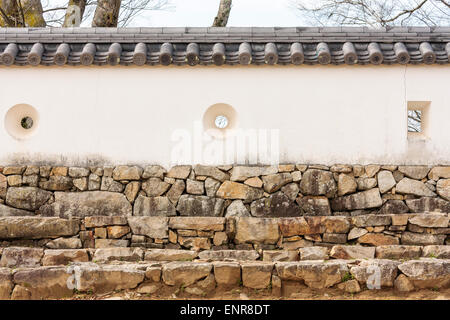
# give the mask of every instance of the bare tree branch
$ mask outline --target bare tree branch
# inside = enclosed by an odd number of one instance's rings
[[[224,27],[227,25],[229,16],[231,11],[232,4],[232,0],[221,0],[220,3],[217,15],[214,20],[213,25],[213,27]]]

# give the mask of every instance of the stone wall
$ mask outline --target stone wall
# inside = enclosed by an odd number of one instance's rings
[[[450,167],[375,165],[335,165],[331,167],[319,165],[288,165],[255,167],[245,166],[176,166],[167,171],[158,165],[142,168],[135,166],[97,167],[90,168],[37,166],[0,167],[0,239],[2,246],[25,245],[52,248],[70,248],[137,247],[205,250],[214,249],[294,249],[319,244],[341,244],[355,242],[370,246],[406,244],[419,245],[443,245],[449,242],[448,214],[450,210]]]

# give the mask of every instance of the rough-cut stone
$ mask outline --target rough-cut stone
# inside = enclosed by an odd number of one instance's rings
[[[107,228],[107,232],[108,238],[117,239],[121,238],[130,232],[130,228],[127,226],[108,226]]]
[[[0,218],[0,239],[42,239],[63,236],[72,236],[77,234],[79,230],[79,220],[70,220],[55,218],[31,217],[8,217],[6,218]]]
[[[230,260],[245,261],[249,261],[256,260],[261,256],[254,250],[206,250],[208,251],[203,251],[198,254],[199,258],[202,259],[216,261],[225,261]]]
[[[262,180],[264,185],[264,190],[269,193],[271,193],[275,192],[279,190],[285,185],[291,182],[292,182],[292,177],[290,173],[281,173],[277,174],[274,174],[270,175],[262,176]]]
[[[198,252],[189,250],[164,249],[150,249],[145,251],[145,255],[144,260],[149,261],[187,261],[195,259],[198,255]]]
[[[352,166],[343,164],[335,164],[337,165],[333,165],[330,169],[331,172],[340,173],[351,173],[352,171]]]
[[[69,297],[73,295],[73,288],[69,288],[68,283],[71,283],[70,277],[73,277],[68,271],[67,267],[40,267],[38,268],[18,270],[14,275],[14,280],[16,286],[12,295],[12,299],[29,299],[36,300]],[[19,291],[23,291],[19,295]]]
[[[263,261],[271,262],[282,261],[298,261],[299,259],[299,255],[298,251],[290,250],[264,250],[263,253]]]
[[[131,289],[136,288],[140,283],[144,281],[145,275],[145,271],[137,269],[135,265],[99,265],[92,263],[84,263],[79,265],[80,269],[80,275],[79,279],[76,283],[76,289],[81,292],[87,292],[100,293],[116,291],[116,290]]]
[[[204,182],[190,179],[187,179],[186,188],[186,190],[188,194],[197,195],[203,195],[205,191],[204,184]]]
[[[375,256],[375,247],[352,246],[348,246],[336,245],[338,246],[333,246],[330,252],[330,257],[337,259],[373,259]]]
[[[366,209],[380,207],[382,204],[382,200],[378,188],[373,189],[337,198],[331,201],[331,205],[332,209],[336,211],[351,210]]]
[[[249,263],[241,263],[242,276],[242,280],[244,287],[255,289],[263,289],[268,288],[271,282],[271,279],[273,267],[273,263],[263,262],[253,262]]]
[[[324,196],[307,196],[303,197],[299,197],[296,201],[304,215],[318,216],[322,216],[331,215],[331,210],[329,200]]]
[[[280,236],[278,224],[276,219],[264,218],[258,218],[240,217],[236,219],[236,232],[235,241],[237,244],[246,243],[253,243],[276,244],[278,241]]]
[[[128,222],[133,234],[138,235],[143,235],[147,236],[151,238],[156,238],[160,239],[168,237],[168,217],[128,217]]]
[[[328,253],[328,249],[325,247],[312,246],[310,247],[299,248],[300,260],[326,260],[329,258]]]
[[[178,200],[177,211],[183,216],[213,216],[219,217],[223,216],[224,210],[224,200],[205,196],[186,195],[182,195]]]
[[[88,188],[88,181],[86,177],[81,178],[73,179],[73,185],[80,191],[86,191]]]
[[[124,247],[128,247],[129,245],[129,240],[121,239],[120,240],[114,239],[102,239],[98,238],[96,239],[95,240],[95,248],[98,249],[105,248]]]
[[[6,204],[15,208],[35,211],[36,210],[49,200],[51,196],[51,192],[42,190],[38,188],[32,187],[9,187],[6,196]]]
[[[33,216],[34,214],[32,212],[14,208],[1,204],[0,205],[0,217],[4,217],[21,216]]]
[[[386,170],[381,170],[383,171],[378,172],[377,176],[378,186],[380,193],[384,193],[392,189],[396,184],[396,182],[391,172]]]
[[[328,233],[324,233],[322,237],[323,238],[323,242],[328,243],[345,244],[347,241],[347,236],[346,234]]]
[[[173,167],[167,172],[166,177],[170,178],[181,179],[187,179],[187,178],[191,172],[191,169],[192,167],[188,165],[178,165],[180,166],[175,166]]]
[[[380,214],[398,214],[407,213],[409,210],[408,206],[402,201],[400,200],[387,200],[383,205],[380,210]]]
[[[444,244],[445,239],[447,235],[439,235],[427,234],[417,233],[407,232],[403,232],[402,236],[401,237],[401,243],[404,245],[440,245]]]
[[[324,264],[323,261],[315,260],[317,261],[301,261],[297,264],[296,277],[304,281],[307,286],[311,288],[317,289],[321,289],[330,287],[336,284],[341,282],[344,275],[348,272],[348,268],[346,263],[342,261],[336,260],[332,260]]]
[[[253,177],[244,181],[244,185],[245,184],[249,186],[257,188],[261,188],[263,185],[263,181],[258,177]]]
[[[349,233],[348,236],[348,241],[356,239],[368,233],[368,231],[364,228],[352,228]]]
[[[363,190],[361,191],[369,190],[376,187],[377,185],[377,181],[375,178],[359,177],[356,181],[358,186],[358,190]]]
[[[116,260],[123,261],[130,261],[134,262],[143,260],[144,252],[141,248],[138,248],[113,247],[115,248],[104,248],[96,249],[93,257],[93,261],[97,262],[104,263]]]
[[[384,245],[376,247],[376,258],[381,259],[413,259],[421,257],[422,248],[419,246],[392,245]]]
[[[357,188],[357,184],[355,180],[352,176],[343,173],[339,175],[338,180],[338,196],[341,196],[355,192]]]
[[[101,177],[98,175],[94,174],[90,174],[89,176],[88,183],[88,190],[92,191],[97,190],[99,190],[101,185]]]
[[[445,259],[450,259],[450,246],[446,245],[431,245],[423,247],[422,254],[423,257]]]
[[[287,196],[291,201],[295,201],[299,192],[299,187],[297,183],[289,183],[281,188],[281,192]]]
[[[124,187],[121,183],[114,180],[110,177],[104,177],[103,176],[101,185],[100,190],[104,191],[115,192],[119,192],[119,193],[123,191]]]
[[[250,217],[250,213],[246,207],[245,206],[242,200],[234,200],[228,207],[226,211],[226,217]]]
[[[328,171],[313,169],[308,169],[303,175],[302,179],[300,183],[300,190],[302,194],[307,195],[324,195],[329,198],[334,197],[337,191],[336,183],[333,177],[333,173]]]
[[[450,166],[445,166],[447,167],[433,167],[429,173],[428,175],[429,179],[431,179],[436,181],[440,179],[441,178],[447,179],[450,178]]]
[[[171,186],[169,183],[165,182],[158,178],[150,178],[142,184],[142,188],[146,193],[148,197],[155,197],[163,195]]]
[[[80,178],[89,176],[90,172],[90,170],[86,168],[78,167],[71,167],[68,169],[68,173],[70,177],[75,178]]]
[[[11,293],[13,289],[14,285],[12,281],[12,277],[10,269],[4,268],[0,268],[0,300],[9,300],[10,298]]]
[[[252,202],[250,207],[251,211],[251,215],[255,217],[281,217],[300,216],[301,214],[300,208],[285,195],[281,192],[276,192],[278,193],[273,194],[266,198],[260,199]]]
[[[449,224],[449,216],[446,214],[420,214],[422,215],[417,215],[409,219],[409,223],[422,227],[437,228],[447,228]]]
[[[50,205],[46,205],[40,209],[46,216],[58,216],[62,218],[78,217],[82,217],[98,215],[113,216],[132,216],[132,209],[131,205],[124,195],[115,192],[95,191],[89,191],[87,192],[55,192],[55,202]]]
[[[399,165],[398,170],[406,176],[413,179],[420,180],[426,177],[430,169],[428,166],[400,166]]]
[[[152,165],[145,167],[145,168],[141,178],[146,179],[153,177],[163,179],[164,175],[165,172],[166,174],[166,170],[162,167],[158,165]]]
[[[40,266],[41,259],[44,253],[43,249],[39,248],[10,247],[8,247],[3,249],[0,261],[0,267],[7,267],[11,268],[24,267],[33,267]]]
[[[216,281],[218,285],[229,286],[239,286],[241,279],[241,268],[239,263],[233,262],[215,262],[214,265],[214,276]]]
[[[351,218],[352,222],[352,224],[356,226],[357,227],[369,227],[382,226],[386,226],[391,224],[391,216],[389,215],[359,215],[361,216],[356,216]]]
[[[410,199],[405,201],[409,209],[413,212],[439,212],[450,213],[450,202],[442,199],[436,198],[425,197],[418,199]]]
[[[401,263],[397,261],[388,260],[384,259],[370,259],[361,261],[359,265],[355,266],[350,269],[351,274],[361,283],[365,284],[370,289],[379,289],[382,287],[392,287],[397,276],[397,268]]]
[[[225,173],[216,167],[212,166],[197,165],[193,167],[195,174],[198,176],[205,176],[213,178],[216,180],[223,182],[230,179],[230,176],[226,173]]]
[[[124,193],[127,199],[130,203],[133,203],[134,202],[141,187],[141,183],[137,181],[133,181],[129,183],[128,183],[125,189]]]
[[[164,265],[162,269],[162,278],[163,282],[167,285],[174,286],[188,286],[195,283],[199,280],[208,277],[212,270],[212,263],[182,262],[171,262]]]
[[[177,179],[173,184],[170,189],[167,193],[166,195],[173,204],[176,205],[180,197],[183,193],[185,189],[186,185],[184,181],[185,180],[181,180]]]
[[[413,283],[415,288],[446,288],[450,283],[450,261],[442,259],[434,259],[426,258],[426,259],[406,261],[398,266],[398,269]]]
[[[123,180],[139,180],[141,177],[143,171],[142,168],[140,168],[136,166],[118,166],[114,168],[113,175],[113,179],[118,181]]]
[[[0,172],[0,197],[1,199],[5,199],[7,192],[8,185],[7,182],[7,178],[3,175]]]
[[[375,246],[388,245],[395,245],[399,244],[399,239],[396,237],[379,233],[368,233],[363,236],[357,239],[358,243],[367,244]]]
[[[11,176],[7,176],[7,180],[8,186],[13,187],[20,187],[22,184],[22,176],[20,175],[9,175]]]
[[[423,182],[415,180],[408,178],[404,178],[399,182],[397,183],[396,188],[396,192],[402,194],[409,194],[419,196],[432,197],[436,195],[436,194],[427,187]]]
[[[352,279],[344,282],[338,285],[338,288],[345,291],[345,292],[353,294],[361,291],[361,289],[358,281],[354,279]]]
[[[62,176],[56,175],[58,176],[50,176],[48,181],[42,182],[41,181],[39,185],[40,187],[41,188],[45,190],[58,191],[66,191],[71,189],[73,185],[72,179],[68,177],[64,176]]]
[[[181,246],[188,249],[196,251],[204,250],[208,250],[211,249],[211,243],[209,238],[205,237],[186,237],[178,235],[178,241]]]
[[[436,187],[437,194],[447,201],[450,201],[450,179],[442,179],[437,182]]]
[[[380,165],[376,165],[372,164],[370,165],[366,165],[364,169],[365,169],[365,175],[370,178],[374,177],[377,174],[381,167]]]
[[[212,178],[208,177],[205,181],[204,186],[205,184],[206,195],[209,197],[215,197],[216,195],[217,190],[218,190],[221,184],[220,182]]]
[[[88,228],[93,228],[109,226],[114,225],[126,225],[127,223],[127,218],[123,216],[91,216],[85,218],[85,226]]]
[[[87,250],[67,249],[60,249],[58,250],[45,250],[44,255],[42,259],[42,265],[47,266],[66,265],[72,262],[89,262],[89,256]]]
[[[232,168],[230,180],[233,181],[244,181],[249,178],[267,175],[275,174],[279,171],[277,166],[236,166]]]
[[[139,196],[135,201],[133,215],[136,216],[176,216],[176,210],[174,206],[167,197],[159,197],[161,196],[153,197],[149,197]]]
[[[247,202],[256,200],[262,198],[264,194],[263,190],[257,188],[253,188],[243,184],[230,181],[224,181],[217,191],[216,194],[217,197],[225,199],[239,199],[247,201]]]
[[[409,292],[414,290],[414,286],[410,281],[404,274],[400,274],[396,279],[394,283],[394,286],[397,291],[404,292]]]
[[[80,239],[78,238],[57,238],[46,243],[46,247],[50,249],[77,249],[82,248],[82,244]]]
[[[182,229],[204,231],[223,231],[225,223],[225,218],[219,217],[172,217],[169,221],[169,227],[172,229]]]

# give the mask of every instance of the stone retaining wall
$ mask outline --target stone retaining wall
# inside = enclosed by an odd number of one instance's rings
[[[87,168],[36,166],[0,167],[0,216],[16,216],[39,215],[65,218],[97,215],[118,216],[223,216],[286,217],[343,215],[352,216],[370,213],[391,214],[432,211],[450,213],[450,167],[375,165],[335,165],[330,167],[319,165],[287,165],[255,167],[247,166],[175,166],[168,171],[157,165],[142,168],[135,166],[97,167]]]

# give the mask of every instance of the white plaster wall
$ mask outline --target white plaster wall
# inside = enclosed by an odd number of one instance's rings
[[[0,163],[4,165],[25,162],[75,165],[128,163],[172,165],[171,153],[176,143],[170,140],[175,129],[182,129],[193,132],[195,121],[200,121],[207,108],[216,103],[231,104],[237,112],[239,129],[280,129],[280,163],[320,163],[324,164],[345,163],[450,164],[450,65],[439,66],[295,66],[201,67],[24,67],[0,68]],[[30,104],[39,111],[40,123],[35,135],[24,142],[14,139],[6,131],[3,119],[9,108],[20,103]],[[406,124],[407,100],[431,101],[428,137],[426,141],[408,142]]]

